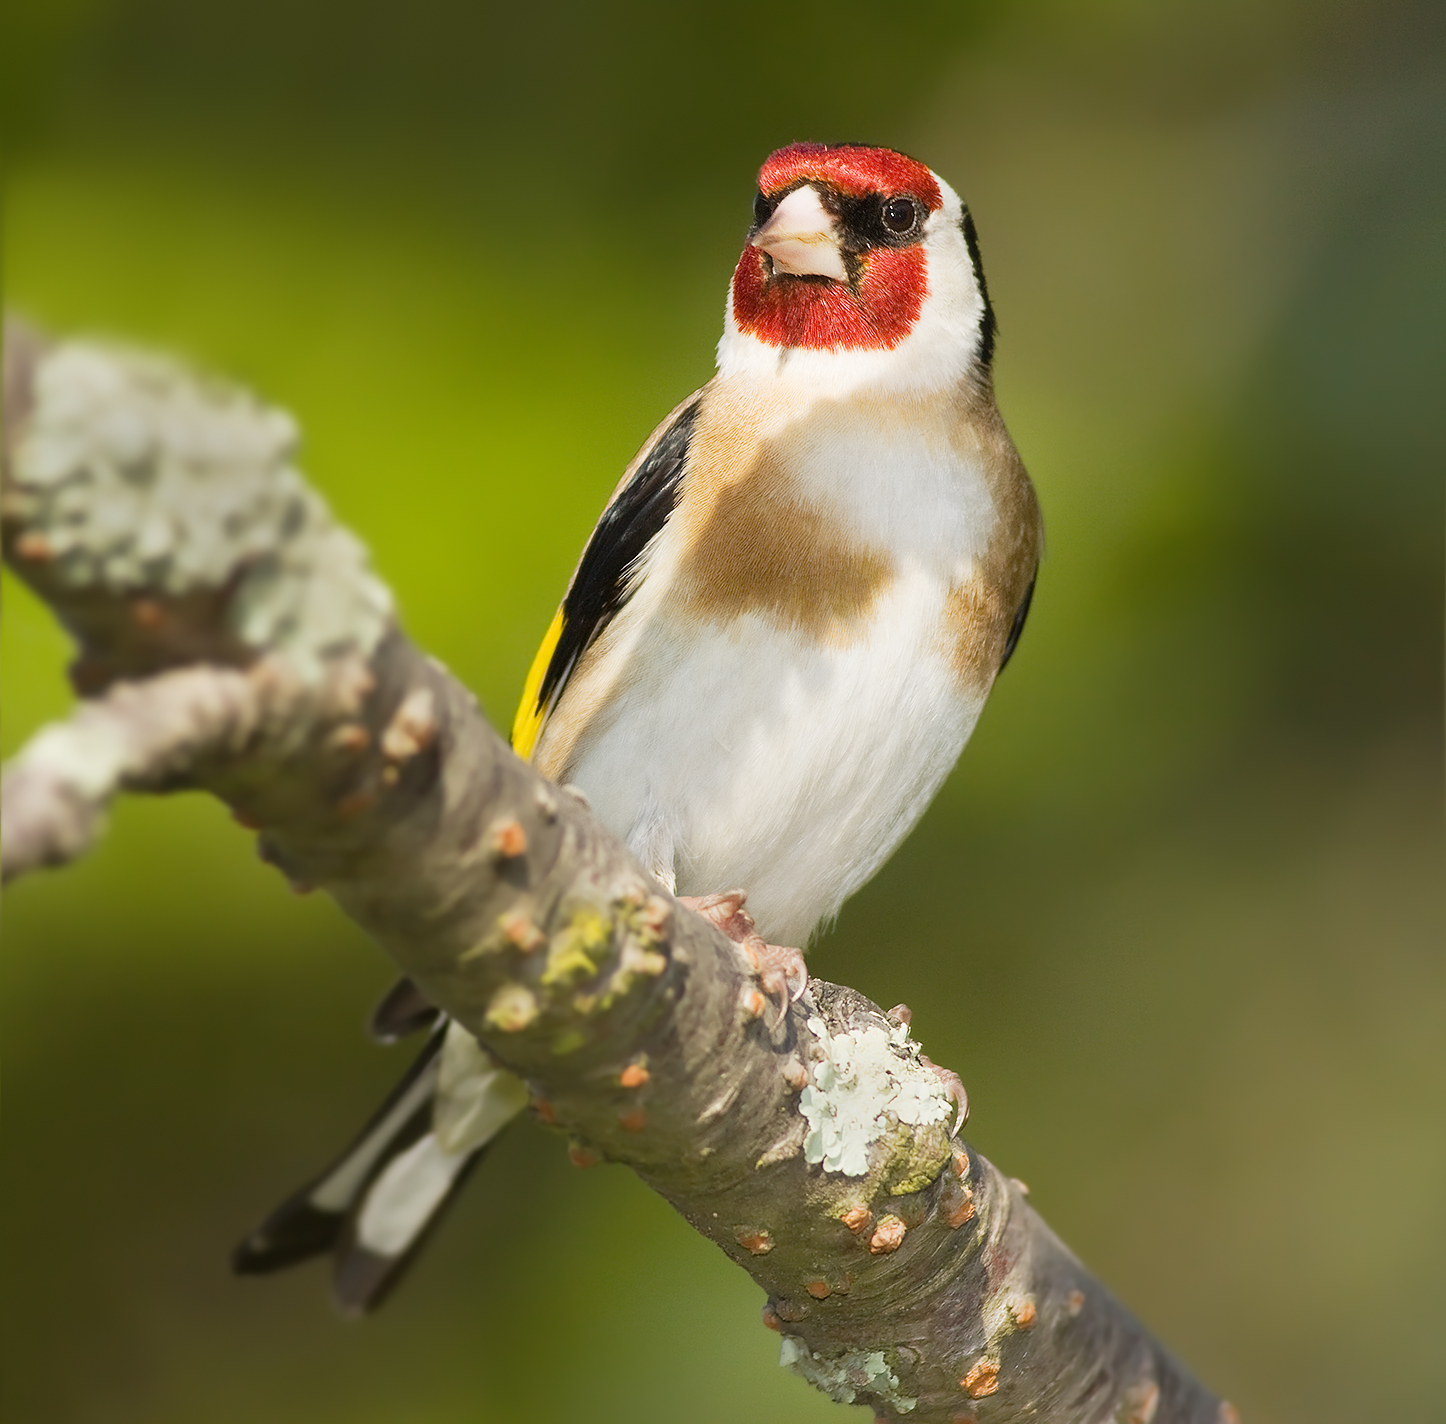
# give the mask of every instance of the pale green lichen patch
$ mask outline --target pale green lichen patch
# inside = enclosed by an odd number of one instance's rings
[[[863,1394],[886,1404],[898,1413],[912,1412],[918,1399],[902,1393],[897,1375],[890,1369],[883,1351],[851,1350],[838,1357],[829,1358],[815,1354],[798,1337],[788,1336],[782,1340],[779,1365],[799,1375],[838,1403],[852,1404]]]
[[[507,983],[496,990],[489,1002],[485,1017],[485,1024],[502,1032],[519,1032],[531,1025],[536,1019],[539,1011],[535,996],[526,986],[515,983]]]
[[[849,1177],[867,1174],[871,1147],[885,1137],[893,1138],[886,1179],[888,1191],[914,1192],[933,1179],[949,1153],[946,1123],[953,1113],[953,1104],[937,1078],[917,1060],[919,1048],[909,1041],[907,1025],[888,1031],[878,1026],[833,1035],[817,1016],[808,1022],[823,1052],[822,1060],[813,1064],[809,1083],[801,1093],[800,1108],[809,1125],[804,1147],[805,1161]]]
[[[170,595],[235,586],[226,608],[231,632],[248,647],[284,654],[304,676],[315,676],[325,658],[344,653],[371,654],[393,613],[390,593],[371,572],[364,547],[333,520],[324,500],[306,485],[292,464],[298,433],[290,416],[229,385],[208,381],[174,361],[92,342],[62,344],[42,360],[35,374],[33,406],[15,459],[14,488],[6,511],[40,541],[46,563],[67,585]]]
[[[672,906],[662,897],[654,894],[632,893],[620,899],[615,905],[619,920],[644,949],[652,949],[662,945],[672,921]]]
[[[499,915],[491,932],[461,954],[460,959],[465,962],[510,950],[529,954],[545,942],[546,938],[531,916],[529,902],[514,907]]]
[[[542,976],[543,985],[549,987],[569,984],[595,974],[613,943],[613,926],[611,920],[591,905],[582,904],[573,909],[562,928],[555,933],[550,940],[546,967]]]
[[[609,1008],[628,993],[638,982],[657,978],[667,968],[667,957],[653,949],[646,948],[629,934],[622,944],[617,967],[608,981],[606,990],[597,1002],[602,1009]]]
[[[667,969],[668,959],[662,949],[671,914],[670,906],[658,896],[632,894],[617,899],[611,907],[620,942],[616,966],[599,995],[590,1000],[584,1012],[609,1009],[632,990],[639,982],[655,979]]]
[[[923,1130],[899,1128],[893,1138],[884,1189],[890,1195],[902,1196],[921,1191],[936,1179],[949,1156],[948,1129],[941,1123],[931,1123]]]

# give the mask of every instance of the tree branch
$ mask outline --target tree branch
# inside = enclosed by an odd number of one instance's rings
[[[579,793],[547,784],[488,727],[469,692],[401,633],[361,548],[292,469],[293,424],[245,394],[154,357],[82,343],[49,346],[20,329],[7,342],[3,553],[77,639],[73,679],[86,699],[67,722],[41,731],[4,774],[4,867],[7,877],[77,856],[97,833],[106,803],[120,790],[208,789],[259,832],[264,855],[294,881],[325,888],[423,990],[529,1085],[538,1115],[571,1133],[573,1159],[624,1161],[768,1291],[764,1322],[781,1333],[783,1363],[841,1402],[868,1403],[885,1419],[1226,1424],[1236,1412],[1198,1385],[1054,1237],[1014,1183],[950,1135],[952,1102],[903,1023],[848,989],[816,981],[778,1025],[738,946],[672,899],[595,820]]]

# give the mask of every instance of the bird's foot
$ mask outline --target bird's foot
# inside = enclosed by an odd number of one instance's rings
[[[678,896],[679,903],[707,919],[736,943],[740,943],[756,933],[754,919],[742,908],[746,902],[746,893],[740,889],[702,896]]]
[[[781,1019],[789,1004],[797,1001],[807,989],[808,977],[804,957],[798,948],[772,945],[755,933],[748,936],[741,945],[765,994],[779,1001]]]
[[[744,908],[746,893],[740,889],[701,897],[679,896],[680,903],[702,915],[738,944],[750,963],[764,995],[777,1002],[778,1009],[775,1021],[771,1026],[775,1031],[781,1025],[790,1004],[798,1000],[807,989],[808,977],[803,955],[798,948],[770,945],[756,931],[754,921]]]
[[[949,1098],[955,1104],[956,1114],[950,1135],[956,1134],[967,1121],[969,1114],[969,1102],[967,1092],[958,1074],[948,1069],[935,1064],[925,1055],[920,1053],[918,1061],[933,1072],[939,1080]]]

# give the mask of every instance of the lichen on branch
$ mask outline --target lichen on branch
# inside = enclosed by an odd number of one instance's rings
[[[362,549],[294,470],[295,426],[250,396],[163,359],[88,343],[46,344],[21,330],[6,339],[5,559],[55,611],[77,642],[77,711],[33,740],[5,773],[3,846],[7,875],[62,862],[85,849],[118,790],[206,789],[224,800],[288,879],[328,891],[421,988],[525,1083],[536,1115],[571,1134],[573,1160],[627,1163],[765,1288],[764,1323],[782,1334],[782,1363],[839,1401],[870,1404],[881,1418],[926,1421],[1053,1421],[1057,1424],[1228,1424],[1234,1412],[1195,1382],[1057,1241],[1014,1184],[952,1134],[955,1101],[904,1025],[852,991],[817,980],[777,1023],[742,949],[666,892],[597,821],[577,792],[549,785],[490,729],[468,691],[401,633]],[[472,1130],[466,1099],[454,1096],[440,1130],[462,1139]],[[455,1077],[476,1063],[443,1061]]]
[[[351,651],[370,656],[392,616],[391,594],[370,571],[365,547],[333,519],[323,499],[301,479],[293,463],[299,432],[290,416],[226,382],[202,380],[172,360],[145,352],[73,342],[58,348],[36,368],[31,409],[15,453],[5,512],[24,531],[11,551],[24,566],[48,566],[50,579],[76,590],[92,588],[120,599],[141,594],[168,601],[225,589],[224,626],[239,647],[284,658],[306,677],[318,677],[327,658]]]
[[[851,1178],[866,1175],[870,1147],[894,1128],[899,1159],[890,1169],[892,1191],[916,1191],[937,1176],[949,1154],[948,1131],[942,1126],[955,1112],[943,1085],[934,1075],[907,1074],[904,1066],[918,1058],[918,1046],[911,1043],[908,1023],[897,1024],[888,1032],[878,1026],[832,1035],[824,1021],[815,1016],[807,1022],[822,1055],[812,1071],[810,1084],[803,1089],[799,1107],[810,1128],[804,1142],[805,1161]],[[923,1130],[938,1124],[934,1133]]]

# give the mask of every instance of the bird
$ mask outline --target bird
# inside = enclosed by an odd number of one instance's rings
[[[1036,494],[997,407],[992,373],[997,331],[973,216],[952,188],[924,164],[888,147],[797,142],[772,153],[760,168],[750,224],[729,288],[715,376],[667,415],[629,465],[600,516],[527,677],[511,734],[512,749],[551,781],[580,788],[598,817],[665,887],[754,949],[780,998],[797,994],[801,950],[885,861],[929,805],[969,739],[996,678],[1013,655],[1030,608],[1044,537]],[[334,1296],[345,1312],[363,1313],[385,1298],[491,1141],[527,1105],[526,1089],[403,979],[373,1015],[373,1036],[388,1042],[426,1027],[426,1046],[390,1097],[342,1154],[254,1230],[232,1256],[238,1273],[264,1272],[332,1251]]]

